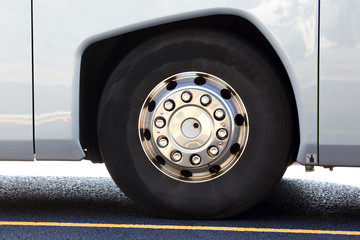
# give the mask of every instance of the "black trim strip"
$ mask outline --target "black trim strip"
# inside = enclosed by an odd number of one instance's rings
[[[318,47],[317,52],[317,164],[320,165],[320,158],[319,145],[319,141],[320,129],[319,131],[320,122],[319,117],[320,119],[320,34],[320,7],[321,5],[320,4],[321,0],[318,0],[318,23],[317,42]]]
[[[32,80],[32,115],[33,133],[33,147],[34,161],[36,158],[35,137],[35,107],[34,80],[34,30],[33,23],[34,17],[33,0],[31,0],[31,56]]]

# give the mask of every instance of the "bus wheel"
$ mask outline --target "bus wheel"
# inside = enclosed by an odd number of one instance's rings
[[[295,149],[294,120],[286,87],[269,60],[259,49],[242,39],[235,38],[225,34],[202,30],[191,30],[168,33],[150,40],[137,47],[119,63],[107,83],[101,99],[98,118],[98,131],[101,154],[112,177],[117,184],[128,196],[164,216],[179,218],[224,218],[243,212],[258,203],[270,190],[282,176]]]

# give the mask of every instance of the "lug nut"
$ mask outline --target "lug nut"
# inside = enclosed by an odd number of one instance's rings
[[[155,119],[155,126],[158,128],[162,128],[164,127],[166,123],[164,118],[160,117],[159,117]]]
[[[158,142],[159,147],[164,148],[168,145],[168,139],[166,137],[162,136],[160,137],[159,137],[157,142]]]
[[[191,101],[192,97],[191,93],[187,91],[186,91],[182,93],[181,98],[185,103],[186,101],[186,103]]]
[[[217,135],[218,139],[223,140],[227,138],[228,134],[227,130],[222,128],[217,131]]]
[[[220,109],[216,109],[218,110],[215,110],[214,115],[215,119],[218,120],[223,120],[225,118],[225,114],[224,110]]]
[[[209,105],[211,101],[211,97],[208,95],[203,95],[200,100],[200,101],[203,106],[205,106]]]
[[[170,111],[171,111],[175,108],[175,104],[173,100],[169,99],[164,102],[164,106],[165,110]]]
[[[199,155],[195,155],[191,156],[191,157],[190,161],[192,165],[199,165],[201,163],[201,159]]]
[[[182,154],[178,151],[174,151],[171,155],[172,160],[176,162],[180,161],[182,158]]]
[[[217,156],[219,153],[219,149],[217,147],[213,146],[211,146],[208,150],[208,154],[212,157]]]

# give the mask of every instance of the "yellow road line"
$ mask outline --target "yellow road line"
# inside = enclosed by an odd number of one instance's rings
[[[171,225],[153,225],[131,224],[113,224],[91,223],[81,223],[59,222],[27,222],[5,221],[0,221],[0,225],[15,226],[42,226],[65,227],[77,227],[100,228],[107,228],[142,229],[151,229],[184,230],[191,230],[214,231],[225,231],[246,232],[279,233],[291,233],[314,234],[319,234],[342,235],[360,235],[360,231],[342,231],[322,230],[300,229],[287,229],[265,228],[254,228],[232,227],[205,226],[193,226]]]

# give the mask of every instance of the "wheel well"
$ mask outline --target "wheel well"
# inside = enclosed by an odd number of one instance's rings
[[[204,28],[216,31],[226,32],[232,35],[237,35],[255,45],[262,50],[277,68],[277,72],[284,81],[285,87],[289,90],[287,94],[291,99],[289,99],[293,106],[294,119],[297,125],[295,127],[297,131],[297,145],[294,149],[294,159],[296,158],[299,145],[299,128],[296,103],[294,95],[290,81],[286,71],[280,59],[271,45],[260,31],[251,23],[245,19],[237,16],[227,15],[216,15],[212,16],[202,17],[174,22],[160,25],[123,34],[96,42],[87,47],[82,56],[80,74],[80,141],[87,154],[86,158],[95,163],[103,162],[99,150],[97,136],[97,116],[100,99],[107,80],[118,63],[135,47],[149,39],[161,34],[172,31],[182,29]]]

